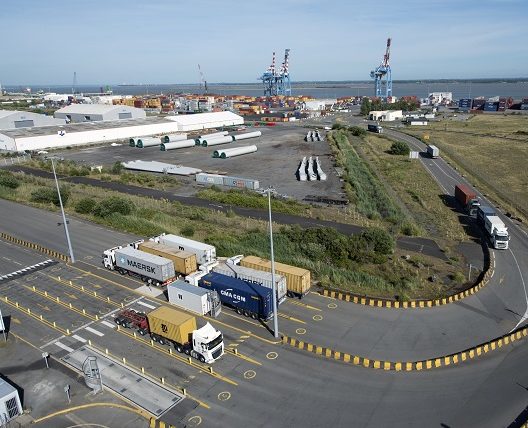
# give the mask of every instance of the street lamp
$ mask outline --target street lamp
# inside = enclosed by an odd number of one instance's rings
[[[75,260],[73,252],[70,238],[66,219],[64,210],[58,182],[54,165],[54,156],[49,159],[51,160],[52,168],[55,180],[57,190],[58,194],[59,202],[61,210],[65,232],[69,250],[70,258],[72,263],[75,263]]]
[[[272,291],[273,299],[272,297],[273,304],[274,328],[273,326],[274,333],[274,337],[277,338],[279,337],[278,323],[277,306],[277,295],[275,277],[275,268],[274,257],[273,238],[272,226],[271,205],[271,192],[275,190],[271,186],[266,189],[266,191],[268,194],[269,221],[270,244],[271,260],[272,287]]]

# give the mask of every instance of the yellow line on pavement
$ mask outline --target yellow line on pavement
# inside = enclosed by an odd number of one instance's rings
[[[146,419],[150,419],[150,415],[145,415],[141,410],[123,405],[115,403],[90,403],[92,404],[87,404],[75,406],[61,410],[39,418],[35,419],[33,423],[38,423],[49,419],[76,411],[85,409],[89,408],[100,407],[110,407],[122,409],[139,415]]]
[[[263,364],[249,357],[244,355],[237,352],[236,353],[234,349],[231,349],[225,348],[226,354],[233,355],[246,361],[260,366]],[[233,345],[228,345],[233,347],[236,345],[237,346],[239,345],[237,344]]]
[[[302,302],[291,299],[287,299],[286,302],[290,304],[296,305],[304,308],[316,311],[322,311],[321,309],[307,304]],[[313,293],[315,294],[319,296],[321,296],[317,293]]]
[[[301,323],[302,324],[306,324],[306,322],[290,316],[282,313],[278,313],[278,316],[285,319],[295,322]]]

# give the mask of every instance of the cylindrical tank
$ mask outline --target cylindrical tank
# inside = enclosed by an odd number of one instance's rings
[[[227,131],[219,131],[221,132],[217,132],[199,136],[195,141],[196,141],[196,145],[202,145],[203,141],[208,139],[212,139],[218,137],[226,136],[230,133]]]
[[[261,131],[253,131],[255,132],[251,132],[242,134],[234,135],[233,137],[235,142],[236,141],[242,140],[246,139],[259,137],[262,135]]]
[[[202,146],[206,147],[216,145],[230,143],[234,140],[232,136],[218,136],[215,138],[210,139],[204,140],[203,139]]]
[[[130,138],[129,141],[129,146],[131,147],[135,147],[136,145],[136,139],[134,138]]]
[[[191,147],[195,147],[195,143],[194,139],[188,139],[190,140],[179,141],[175,141],[167,143],[163,143],[159,146],[161,151],[166,151],[176,149]]]
[[[154,146],[158,146],[161,144],[159,138],[149,137],[142,137],[137,139],[136,143],[136,147],[141,148],[149,147]]]
[[[161,138],[161,142],[164,143],[168,143],[178,141],[186,140],[187,138],[187,134],[169,134],[171,135],[166,135]]]
[[[213,153],[213,157],[219,157],[223,159],[251,153],[255,152],[257,151],[257,147],[256,145],[252,145],[250,146],[246,146],[228,149],[218,150]]]

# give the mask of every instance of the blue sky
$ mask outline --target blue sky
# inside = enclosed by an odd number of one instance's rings
[[[270,0],[264,1],[236,0],[0,0],[0,26],[1,54],[0,81],[3,85],[42,84],[71,84],[74,70],[79,84],[154,83],[197,83],[199,62],[208,82],[254,82],[270,63],[273,50],[281,59],[285,48],[291,48],[290,69],[292,80],[368,80],[370,71],[381,62],[387,37],[392,37],[391,65],[394,79],[516,77],[528,75],[528,0],[327,0]]]

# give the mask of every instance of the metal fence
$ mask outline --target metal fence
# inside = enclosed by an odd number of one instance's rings
[[[3,167],[15,164],[19,164],[30,160],[31,159],[31,155],[27,154],[23,155],[11,157],[0,158],[0,167]]]

